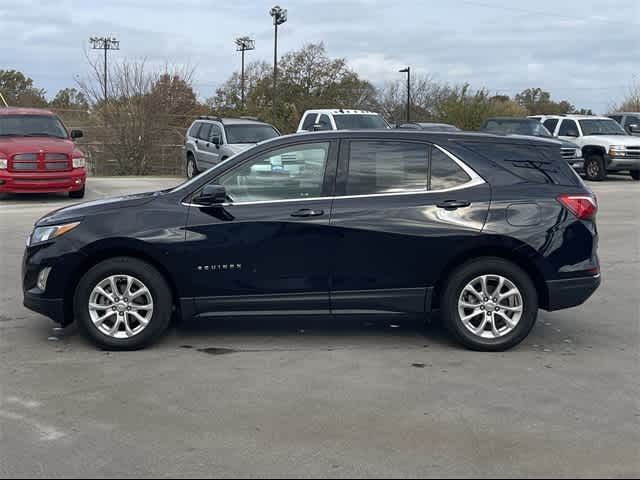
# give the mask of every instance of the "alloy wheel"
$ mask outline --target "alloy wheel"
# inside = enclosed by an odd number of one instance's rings
[[[487,339],[497,339],[509,334],[516,328],[523,314],[524,307],[522,294],[515,284],[507,278],[497,274],[489,274],[477,277],[472,280],[463,288],[458,301],[458,313],[465,328],[475,335]]]
[[[91,320],[97,329],[103,334],[113,338],[120,339],[130,338],[139,334],[148,326],[152,318],[154,305],[152,296],[150,291],[144,283],[135,277],[127,275],[112,275],[99,282],[93,289],[90,295],[88,307]]]

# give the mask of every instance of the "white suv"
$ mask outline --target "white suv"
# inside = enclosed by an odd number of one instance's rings
[[[631,176],[634,180],[640,180],[640,138],[631,136],[613,119],[606,117],[579,115],[550,115],[530,117],[538,119],[555,136],[575,143],[581,147],[584,159],[584,172],[587,180],[600,181],[606,178],[608,172],[629,171]]]
[[[338,130],[365,129],[386,129],[391,127],[389,125],[380,114],[374,112],[359,110],[331,109],[319,109],[317,110],[307,110],[301,118],[297,131],[297,133],[315,131]]]

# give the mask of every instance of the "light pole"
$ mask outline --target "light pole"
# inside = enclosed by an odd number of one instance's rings
[[[273,98],[272,100],[273,104],[272,121],[275,125],[276,119],[276,110],[277,88],[277,50],[278,30],[278,26],[284,24],[287,20],[287,10],[281,8],[278,4],[270,10],[270,14],[273,18],[274,26],[274,62],[273,85]]]
[[[244,112],[245,105],[245,52],[251,50],[255,50],[255,40],[254,40],[247,36],[243,37],[240,37],[235,40],[236,46],[236,50],[241,52],[242,59],[241,76],[241,107]]]
[[[120,50],[119,41],[114,37],[109,38],[107,37],[91,37],[89,41],[92,45],[92,49],[97,50],[104,50],[104,96],[105,104],[108,100],[108,79],[107,54],[108,50]]]
[[[410,84],[411,78],[410,71],[411,71],[410,67],[406,67],[405,69],[399,70],[399,73],[407,73],[407,94],[406,121],[410,123],[410,103],[411,99],[410,92],[411,85]]]

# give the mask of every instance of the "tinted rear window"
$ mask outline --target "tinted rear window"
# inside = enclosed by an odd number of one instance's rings
[[[340,130],[349,129],[383,129],[388,128],[386,123],[380,115],[374,114],[339,114],[334,116],[334,120],[338,129]]]
[[[509,143],[477,142],[463,142],[465,147],[487,159],[491,160],[503,168],[527,182],[543,184],[578,185],[579,179],[574,171],[562,157],[560,145],[533,145]]]

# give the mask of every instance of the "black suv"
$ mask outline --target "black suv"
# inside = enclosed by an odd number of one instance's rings
[[[594,196],[561,157],[557,146],[544,141],[464,133],[434,133],[402,129],[381,131],[336,131],[287,136],[262,143],[174,189],[82,204],[55,211],[38,221],[25,249],[23,272],[24,304],[64,325],[76,320],[83,331],[100,346],[115,349],[137,349],[161,337],[174,311],[179,318],[293,315],[424,316],[436,308],[456,339],[468,347],[480,350],[503,350],[523,341],[533,326],[539,309],[557,310],[585,303],[600,283]]]

